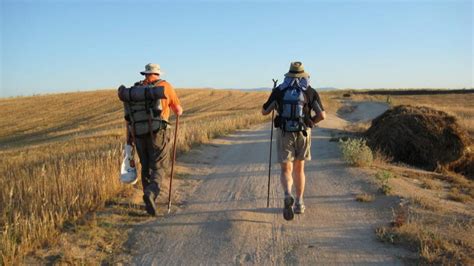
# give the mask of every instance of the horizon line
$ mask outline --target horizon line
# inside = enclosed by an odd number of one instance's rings
[[[326,86],[320,87],[315,87],[316,90],[321,89],[326,92],[334,91],[357,90],[421,90],[474,90],[474,87],[458,87],[454,88],[428,87],[390,87],[368,88],[341,88]],[[80,89],[64,91],[41,92],[29,94],[22,94],[7,96],[0,96],[0,99],[5,99],[21,97],[27,97],[42,96],[60,94],[72,93],[89,92],[93,92],[111,90],[116,90],[116,88],[109,87],[111,88]],[[203,87],[177,87],[173,89],[180,90],[197,90],[201,89],[206,90],[251,90],[257,91],[258,90],[271,90],[271,87],[244,88],[225,88]]]

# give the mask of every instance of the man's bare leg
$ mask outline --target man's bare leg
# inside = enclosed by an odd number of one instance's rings
[[[286,163],[281,163],[281,174],[280,179],[283,189],[285,193],[285,196],[290,195],[291,195],[291,192],[293,184],[293,179],[292,175],[293,169],[293,163],[291,162],[284,162]]]
[[[298,199],[302,199],[303,197],[305,185],[305,184],[304,161],[302,160],[295,160],[294,163],[294,179],[296,191],[296,198]]]
[[[292,162],[289,162],[285,163],[281,163],[281,182],[283,189],[285,193],[284,206],[283,213],[284,219],[288,220],[292,220],[294,217],[294,211],[293,209],[294,199],[291,193],[293,183],[292,172],[293,168],[293,164]]]
[[[303,197],[305,186],[305,181],[304,164],[304,160],[295,160],[294,163],[294,179],[296,191],[296,198],[295,213],[303,213],[304,211],[304,206]]]

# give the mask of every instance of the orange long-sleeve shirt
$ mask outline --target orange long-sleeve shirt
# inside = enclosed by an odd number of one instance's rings
[[[174,89],[171,84],[164,80],[162,80],[157,83],[153,82],[157,86],[163,86],[164,88],[164,93],[166,97],[166,99],[161,99],[162,112],[161,113],[161,118],[167,121],[169,120],[170,112],[171,108],[175,109],[175,111],[177,107],[181,105],[180,101]],[[141,82],[144,86],[149,84],[146,80]]]

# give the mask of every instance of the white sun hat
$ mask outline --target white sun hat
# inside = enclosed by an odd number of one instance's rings
[[[146,65],[145,66],[145,71],[142,71],[139,73],[143,75],[148,74],[154,74],[161,75],[162,73],[160,67],[160,65],[151,63],[150,63]]]

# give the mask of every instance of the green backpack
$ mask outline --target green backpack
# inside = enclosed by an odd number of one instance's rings
[[[159,85],[163,80],[159,80],[154,83],[149,85],[145,85],[141,82],[137,82],[133,87],[127,88],[123,85],[118,88],[118,98],[124,103],[125,119],[129,124],[130,128],[136,136],[141,136],[147,134],[152,134],[158,131],[158,130],[166,128],[167,122],[161,119],[161,114],[162,110],[161,99],[166,99],[164,92],[164,87]]]

